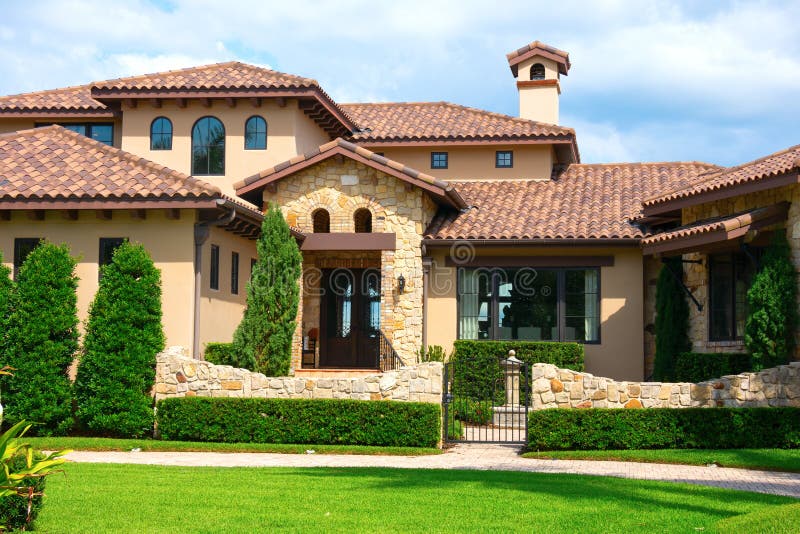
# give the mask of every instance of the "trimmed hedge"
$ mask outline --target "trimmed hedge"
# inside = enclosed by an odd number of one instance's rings
[[[453,370],[453,393],[457,396],[480,400],[493,400],[501,403],[505,400],[504,381],[504,374],[499,361],[508,357],[509,350],[514,350],[518,359],[528,364],[541,363],[553,364],[558,367],[578,371],[584,371],[584,348],[582,344],[570,342],[483,341],[467,340],[454,341],[454,352],[450,360]]]
[[[207,343],[204,352],[204,359],[208,362],[217,365],[229,365],[235,367],[241,367],[238,356],[233,343],[211,342],[213,343]]]
[[[800,408],[691,408],[681,409],[659,408],[635,409],[550,409],[531,412],[529,416],[528,435],[528,448],[536,450],[610,450],[633,449],[718,449],[753,448],[800,448]]]
[[[678,355],[675,361],[675,382],[700,382],[728,375],[733,375],[752,370],[752,357],[746,353],[705,353],[685,352]]]
[[[162,439],[171,440],[218,442],[321,444],[427,447],[435,447],[439,443],[441,428],[441,405],[429,403],[364,401],[345,399],[276,399],[204,398],[166,398],[157,404],[157,423]]]

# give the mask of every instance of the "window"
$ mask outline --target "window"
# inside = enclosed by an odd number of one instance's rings
[[[99,255],[98,259],[99,273],[100,278],[102,278],[102,267],[111,263],[112,261],[114,251],[127,239],[125,238],[99,238]]]
[[[107,145],[113,146],[113,123],[36,123],[34,127],[50,126],[48,125],[57,124],[69,130],[80,134]]]
[[[238,294],[239,290],[239,254],[236,252],[232,252],[231,261],[231,294]]]
[[[372,216],[371,211],[365,208],[361,208],[356,210],[354,214],[354,227],[356,233],[372,233]]]
[[[172,123],[167,117],[158,117],[151,122],[150,139],[150,150],[172,150],[172,133],[173,135]]]
[[[536,63],[531,66],[530,73],[530,80],[545,80],[545,69],[544,65],[540,63]]]
[[[327,210],[323,209],[319,209],[314,212],[312,216],[313,222],[313,233],[330,233],[330,216]]]
[[[210,282],[210,289],[215,290],[219,290],[219,263],[220,259],[219,246],[211,244],[211,249]]]
[[[192,175],[223,175],[225,166],[225,131],[222,122],[217,118],[208,116],[198,120],[192,128]]]
[[[496,168],[513,168],[513,151],[496,151]]]
[[[13,275],[15,280],[17,279],[19,270],[28,256],[39,244],[42,240],[42,238],[16,238],[14,241]]]
[[[458,291],[459,311],[458,326],[460,339],[572,341],[598,343],[600,338],[600,318],[599,269],[594,268],[544,269],[522,268],[460,268],[458,274]]]
[[[746,294],[752,280],[754,270],[752,262],[743,254],[722,254],[708,256],[709,282],[709,341],[731,341],[742,340],[744,336],[744,327],[747,315]]]
[[[431,169],[448,169],[448,152],[431,152]]]
[[[267,124],[264,118],[257,116],[253,116],[248,118],[245,124],[245,150],[263,150],[267,148]]]

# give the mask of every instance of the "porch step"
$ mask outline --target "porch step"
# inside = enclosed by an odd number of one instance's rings
[[[524,406],[514,405],[503,405],[505,406],[494,407],[493,424],[498,427],[509,428],[526,428],[526,410]]]
[[[296,369],[294,376],[298,378],[354,378],[372,375],[381,374],[380,369],[371,369],[341,368],[339,369]]]

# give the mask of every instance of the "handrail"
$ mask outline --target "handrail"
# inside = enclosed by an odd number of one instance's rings
[[[378,368],[383,372],[398,369],[405,364],[394,349],[391,343],[385,335],[382,330],[378,330],[379,338]]]

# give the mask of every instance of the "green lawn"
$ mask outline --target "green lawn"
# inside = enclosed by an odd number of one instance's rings
[[[148,439],[122,439],[83,437],[32,437],[25,439],[39,450],[60,450],[65,449],[99,451],[129,451],[138,447],[141,451],[214,452],[249,452],[302,454],[311,449],[318,453],[333,454],[403,455],[410,456],[440,454],[441,450],[433,448],[360,446],[352,445],[267,444],[251,443],[219,443],[172,441],[164,441]]]
[[[38,531],[54,533],[101,532],[256,532],[277,530],[292,532],[632,532],[714,532],[717,522],[746,514],[766,514],[782,505],[798,502],[788,498],[679,484],[607,478],[492,471],[375,469],[197,468],[90,464],[66,464],[65,473],[48,477],[44,509],[37,523]],[[797,525],[800,515],[790,509],[782,525]],[[736,533],[759,531],[751,525],[738,523]]]
[[[631,461],[654,463],[667,463],[697,465],[706,465],[715,463],[723,467],[730,467],[795,472],[800,472],[800,449],[730,449],[716,450],[694,449],[666,449],[664,450],[623,450],[601,451],[559,451],[527,452],[523,456],[527,458],[549,458],[571,460],[584,459],[588,460]]]

